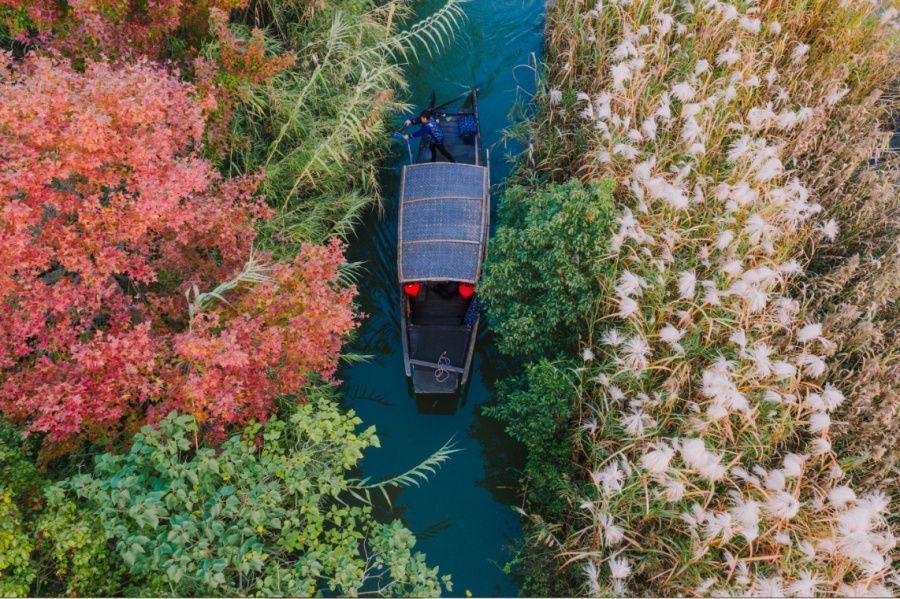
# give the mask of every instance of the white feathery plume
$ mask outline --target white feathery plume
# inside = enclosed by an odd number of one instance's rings
[[[606,512],[598,512],[596,516],[596,520],[603,530],[604,534],[604,541],[607,547],[614,547],[620,545],[625,538],[624,532],[622,528],[614,523],[614,518]]]
[[[615,289],[616,294],[620,296],[630,296],[641,297],[644,289],[649,286],[644,278],[628,270],[624,270],[620,275],[618,283]]]
[[[666,472],[673,457],[675,452],[673,448],[666,443],[660,442],[653,445],[653,448],[646,452],[640,459],[641,465],[649,472],[653,474],[662,474]]]
[[[755,587],[753,596],[758,597],[776,598],[785,596],[782,579],[776,575],[772,577],[756,577],[754,584]]]
[[[772,363],[772,372],[778,380],[782,381],[794,377],[797,373],[797,368],[792,364],[783,360],[777,360]]]
[[[590,596],[596,596],[601,593],[600,576],[600,572],[595,562],[592,560],[586,563],[584,567],[584,571],[587,581]]]
[[[707,514],[707,518],[703,524],[703,536],[706,541],[710,541],[719,537],[725,542],[729,541],[735,534],[735,524],[730,513],[726,512],[718,512],[712,511]]]
[[[805,344],[820,338],[822,336],[823,328],[820,323],[812,323],[805,325],[797,331],[796,337],[799,342]]]
[[[603,469],[592,473],[592,478],[595,484],[602,487],[604,495],[611,496],[622,491],[624,479],[624,473],[620,469],[618,461],[614,460]]]
[[[748,542],[752,542],[757,538],[759,533],[760,511],[760,504],[753,500],[746,500],[737,494],[734,496],[735,502],[734,506],[729,511],[733,520],[738,524],[739,532]]]
[[[618,299],[619,310],[616,315],[622,319],[627,319],[633,315],[640,313],[640,307],[637,301],[631,297],[623,296],[619,296]]]
[[[651,428],[656,426],[656,422],[646,413],[640,410],[636,410],[621,418],[624,430],[632,437],[639,438],[644,437],[646,428]]]
[[[831,423],[831,418],[826,412],[812,412],[809,418],[809,423],[808,428],[811,433],[816,434],[824,433],[829,430]]]
[[[625,342],[623,349],[625,355],[623,361],[627,367],[636,372],[640,372],[646,369],[648,365],[647,359],[650,354],[650,348],[645,339],[639,335],[634,335]]]
[[[612,578],[621,580],[627,578],[631,573],[631,567],[626,558],[613,558],[609,561],[609,565]]]
[[[829,219],[829,220],[821,224],[818,228],[824,238],[830,242],[835,241],[840,231],[840,227],[835,219]]]
[[[741,56],[740,52],[733,47],[721,50],[716,56],[715,61],[717,65],[726,65],[730,66],[733,65],[740,60]]]
[[[624,343],[625,339],[616,328],[607,330],[601,337],[601,342],[606,345],[612,347],[617,347],[623,343]]]
[[[779,469],[771,469],[773,470],[764,471],[763,481],[762,481],[766,489],[773,491],[782,491],[785,489],[786,479],[784,472]]]
[[[664,475],[657,475],[653,478],[662,488],[661,496],[668,502],[678,502],[682,500],[686,491],[686,487],[680,480]]]
[[[798,514],[801,505],[799,501],[789,493],[781,491],[771,495],[765,504],[765,508],[768,513],[776,518],[784,520],[789,520],[793,518]]]
[[[673,96],[682,102],[688,102],[694,99],[696,92],[690,84],[686,82],[680,82],[672,87],[671,92]]]
[[[856,501],[857,497],[855,492],[848,485],[841,485],[830,490],[828,494],[828,499],[834,508],[838,509],[842,509],[852,502]]]
[[[816,438],[811,442],[810,446],[811,452],[814,456],[818,456],[825,455],[831,452],[832,446],[830,441],[824,438]]]
[[[686,103],[682,106],[681,113],[681,117],[684,119],[691,117],[696,117],[702,111],[703,107],[700,103]]]
[[[679,273],[678,284],[679,294],[680,294],[679,298],[692,300],[694,298],[697,279],[695,271],[691,270],[689,271],[683,271]]]
[[[697,121],[695,117],[689,117],[685,119],[681,134],[681,138],[685,143],[690,144],[699,138],[702,132],[702,129]]]
[[[631,78],[632,74],[631,70],[626,63],[619,63],[611,66],[610,75],[613,80],[613,89],[619,92],[625,92],[625,82]]]
[[[807,570],[801,570],[797,579],[789,584],[786,589],[787,594],[794,597],[815,597],[819,596],[819,586],[825,582],[818,577],[812,574]]]
[[[742,348],[745,348],[748,342],[747,340],[746,333],[743,329],[738,329],[729,336],[729,341]]]
[[[656,121],[652,118],[648,118],[643,121],[641,126],[641,130],[648,140],[653,140],[656,138],[657,130],[657,126]]]
[[[758,198],[758,191],[750,187],[749,183],[742,181],[730,187],[729,197],[733,200],[740,206],[744,206],[756,202]]]
[[[849,92],[849,88],[843,87],[828,95],[826,99],[826,104],[829,106],[834,106]]]
[[[619,143],[614,146],[612,154],[620,156],[627,160],[633,160],[640,154],[639,150],[632,146],[628,144],[624,143]]]
[[[760,19],[751,18],[744,16],[739,19],[739,26],[743,29],[751,33],[758,34],[761,29],[761,23]]]
[[[800,367],[802,367],[804,373],[813,378],[817,378],[823,375],[827,368],[825,361],[819,356],[812,354],[802,354],[795,359],[795,363]]]
[[[701,477],[711,481],[721,480],[726,474],[725,469],[721,464],[721,457],[707,450],[702,439],[694,438],[681,440],[680,454],[685,464],[690,468],[698,471]]]
[[[800,43],[793,49],[791,53],[791,57],[792,61],[797,62],[804,60],[808,52],[810,47],[806,44]]]
[[[776,233],[777,229],[766,221],[759,213],[753,213],[746,221],[743,231],[747,236],[750,243],[755,246],[759,244],[762,240],[766,240],[771,238]]]
[[[558,106],[562,102],[563,94],[561,90],[557,89],[551,89],[549,93],[549,101],[551,106]]]
[[[821,395],[824,404],[827,411],[832,411],[844,403],[845,397],[842,392],[833,385],[829,383],[827,383],[824,388]]]
[[[745,351],[745,356],[753,362],[755,369],[755,373],[758,378],[766,378],[772,373],[772,363],[769,356],[773,353],[774,349],[767,345],[766,343],[760,342]]]
[[[770,388],[765,390],[763,399],[769,403],[778,404],[784,403],[784,400],[780,394],[776,391]]]
[[[750,109],[747,114],[747,119],[749,122],[750,128],[755,131],[761,129],[769,124],[776,116],[772,108],[772,104],[770,104],[763,108],[755,107]]]
[[[709,415],[714,419],[720,419],[725,417],[733,411],[749,412],[749,403],[746,397],[738,389],[726,370],[714,366],[704,370],[702,377],[702,394],[713,401],[708,410]]]
[[[610,385],[607,390],[612,400],[617,402],[623,399],[625,396],[621,389],[615,385]]]
[[[782,174],[784,170],[782,162],[776,157],[770,157],[763,162],[756,172],[755,179],[758,182],[767,182]]]
[[[797,113],[792,111],[786,111],[778,115],[776,122],[779,129],[786,130],[792,130],[800,121]]]
[[[711,280],[704,280],[700,283],[704,288],[705,294],[702,302],[712,305],[720,305],[721,301],[720,300],[721,294],[717,287],[715,282]]]
[[[797,478],[803,473],[804,463],[805,461],[803,457],[794,453],[789,453],[784,457],[782,470],[787,478]]]
[[[666,324],[660,331],[660,339],[678,351],[683,351],[683,349],[679,342],[685,334],[685,331],[677,328],[670,324]]]

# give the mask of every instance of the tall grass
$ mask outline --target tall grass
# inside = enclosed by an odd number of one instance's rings
[[[878,194],[867,174],[868,160],[885,142],[878,96],[898,76],[896,12],[866,1],[792,0],[749,2],[646,0],[557,0],[548,14],[546,64],[538,116],[527,123],[532,167],[550,180],[614,178],[620,215],[608,258],[616,274],[602,281],[594,318],[585,324],[581,367],[573,393],[572,454],[582,477],[569,486],[567,519],[547,522],[535,505],[532,530],[552,552],[578,594],[743,594],[771,596],[890,594],[895,538],[886,518],[895,511],[877,474],[862,491],[855,480],[861,472],[849,437],[836,444],[831,420],[866,401],[864,388],[828,362],[834,354],[851,373],[874,352],[860,347],[862,330],[856,332],[856,349],[819,314],[841,306],[839,299],[802,296],[800,282],[811,279],[819,293],[829,288],[807,269],[820,250],[848,230],[874,222],[854,217],[864,210],[883,209],[896,216],[896,194]],[[876,253],[884,258],[877,284],[854,286],[848,293],[861,305],[869,292],[879,314],[896,314],[896,245],[882,243]],[[881,384],[896,398],[896,342],[890,331],[874,346]],[[896,322],[895,315],[867,319],[876,328]]]
[[[390,139],[385,120],[392,114],[407,107],[401,99],[405,86],[402,70],[405,60],[423,50],[437,51],[452,38],[463,16],[461,0],[449,0],[441,10],[419,22],[413,21],[410,1],[394,0],[361,10],[350,2],[324,3],[294,3],[270,1],[255,5],[247,17],[264,22],[283,48],[293,51],[298,57],[296,64],[267,84],[255,88],[235,116],[235,127],[248,142],[234,149],[227,160],[227,169],[235,173],[263,170],[262,188],[276,212],[262,233],[270,248],[289,253],[301,242],[321,242],[333,236],[347,237],[365,208],[378,200],[377,166]]]

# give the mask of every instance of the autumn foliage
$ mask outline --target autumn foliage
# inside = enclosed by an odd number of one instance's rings
[[[254,223],[269,212],[255,194],[256,178],[223,179],[199,152],[210,101],[160,67],[140,60],[122,65],[88,62],[82,73],[53,58],[39,57],[5,70],[0,86],[0,253],[0,407],[4,414],[55,441],[117,432],[125,418],[144,420],[173,409],[191,412],[215,428],[267,416],[279,394],[295,392],[312,372],[329,379],[334,372],[341,341],[353,327],[352,289],[337,285],[342,246],[306,247],[292,263],[271,266],[263,280],[241,285],[189,319],[185,291],[209,291],[241,270],[252,246]]]
[[[56,48],[81,56],[137,57],[142,56],[160,57],[165,49],[166,36],[180,30],[190,44],[191,38],[205,32],[210,11],[218,9],[226,11],[246,7],[248,0],[153,0],[145,2],[130,0],[0,0],[0,24],[4,24],[23,43],[52,41]]]

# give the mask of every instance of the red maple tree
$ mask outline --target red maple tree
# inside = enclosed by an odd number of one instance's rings
[[[51,57],[35,57],[13,68],[5,57],[5,77],[0,83],[0,388],[0,410],[32,431],[46,432],[51,442],[117,432],[126,416],[144,419],[174,409],[192,412],[216,427],[267,416],[280,394],[297,392],[311,373],[332,377],[342,341],[355,325],[352,301],[354,290],[337,284],[344,248],[336,242],[326,247],[306,247],[292,263],[275,265],[265,281],[232,289],[227,299],[189,317],[185,291],[211,289],[240,270],[251,251],[254,222],[269,212],[255,192],[256,178],[223,179],[199,151],[208,99],[163,69],[141,60],[122,65],[88,62],[82,73]]]

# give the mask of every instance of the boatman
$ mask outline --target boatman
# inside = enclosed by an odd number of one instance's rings
[[[427,134],[431,137],[430,149],[431,149],[432,162],[437,162],[437,152],[439,152],[450,162],[456,162],[444,145],[444,132],[429,110],[424,110],[419,117],[420,122],[422,126],[416,131],[411,134],[404,134],[403,138],[407,140],[411,137],[416,138],[421,137]],[[412,120],[406,120],[404,124],[407,127],[412,124]]]

